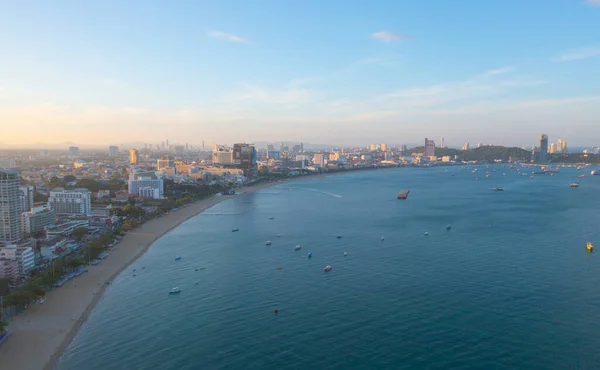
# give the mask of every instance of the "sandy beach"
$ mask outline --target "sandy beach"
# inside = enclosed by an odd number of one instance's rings
[[[15,317],[9,324],[9,328],[13,333],[0,347],[0,369],[21,370],[54,369],[61,355],[70,343],[108,286],[104,281],[112,281],[119,273],[147,251],[154,241],[183,222],[224,200],[236,196],[214,196],[198,201],[162,217],[149,221],[126,235],[111,254],[98,265],[88,267],[89,272],[66,283],[63,287],[55,289],[48,294],[44,304],[32,304],[27,310],[24,316]],[[283,182],[272,182],[243,188],[241,195],[251,193]]]

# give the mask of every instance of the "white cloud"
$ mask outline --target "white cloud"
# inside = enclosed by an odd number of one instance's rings
[[[293,109],[310,103],[314,101],[316,93],[312,90],[306,89],[298,86],[297,82],[293,81],[290,86],[282,88],[269,88],[248,84],[244,84],[240,85],[237,91],[226,95],[218,101],[225,104],[237,108],[254,108],[257,106],[268,106],[278,109]]]
[[[485,72],[480,76],[482,77],[487,77],[501,75],[508,73],[514,70],[514,67],[510,66],[506,67],[504,67],[496,69],[489,70]]]
[[[600,0],[587,0],[586,3],[591,6],[596,7],[600,7]]]
[[[600,46],[593,46],[591,47],[587,47],[575,49],[568,50],[564,52],[558,56],[552,59],[553,61],[558,62],[564,62],[573,61],[595,57],[600,56]]]
[[[392,32],[388,31],[378,31],[380,32],[375,32],[370,35],[373,38],[379,41],[386,42],[393,42],[397,41],[408,40],[407,36]]]
[[[253,43],[249,40],[239,36],[220,31],[213,30],[208,32],[209,36],[214,38],[230,42],[242,43],[247,44]]]

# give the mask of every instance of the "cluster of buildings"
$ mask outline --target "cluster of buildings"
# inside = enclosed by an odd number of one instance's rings
[[[555,143],[551,143],[549,146],[548,137],[546,134],[541,134],[539,141],[539,145],[532,147],[532,155],[531,162],[538,163],[546,163],[549,159],[548,154],[567,153],[568,149],[566,141],[560,139]]]

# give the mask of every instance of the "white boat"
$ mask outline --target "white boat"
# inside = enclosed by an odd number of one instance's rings
[[[295,250],[300,250],[302,247],[300,245],[296,245],[295,248]]]
[[[592,172],[591,170],[591,174],[592,176],[599,175],[600,175],[600,170],[593,170]]]
[[[271,241],[267,241],[266,244],[268,246],[272,244]]]
[[[328,265],[324,268],[324,270],[325,272],[330,271],[332,270],[332,266]]]
[[[176,255],[175,260],[180,260],[181,258],[181,256],[177,256]]]
[[[429,235],[428,232],[424,232],[424,235],[427,236]]]
[[[177,294],[181,292],[181,289],[179,287],[176,287],[172,288],[169,292],[169,294]]]

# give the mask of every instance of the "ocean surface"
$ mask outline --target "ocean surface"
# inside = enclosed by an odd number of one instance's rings
[[[59,370],[206,369],[600,369],[600,176],[589,176],[589,170],[561,169],[560,173],[528,177],[504,165],[470,167],[407,168],[358,172],[301,180],[224,201],[166,234],[112,283],[59,363]],[[408,201],[396,200],[399,190],[411,189]],[[585,242],[596,242],[597,252],[586,253]],[[172,287],[182,288],[179,295],[167,294]],[[568,187],[574,180],[582,183],[579,188]],[[329,273],[322,270],[327,264],[334,268]],[[502,193],[490,190],[502,186]]]

